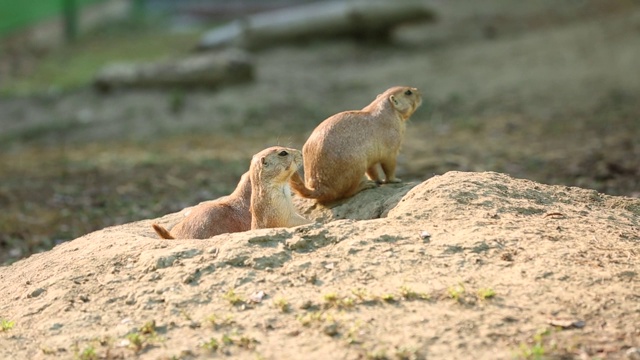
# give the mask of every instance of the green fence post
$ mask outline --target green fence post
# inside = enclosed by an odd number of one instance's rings
[[[76,0],[62,0],[63,2],[64,29],[65,33],[65,38],[67,42],[73,42],[77,38],[78,32],[78,11],[77,4]]]
[[[145,0],[132,0],[131,5],[131,18],[134,23],[137,24],[144,21],[145,15]]]

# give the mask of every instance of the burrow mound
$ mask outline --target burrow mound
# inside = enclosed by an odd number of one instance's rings
[[[0,319],[15,321],[14,327],[0,333],[0,354],[4,358],[70,358],[90,349],[100,357],[125,358],[205,358],[213,352],[243,358],[283,358],[284,354],[305,354],[306,358],[356,358],[375,355],[450,358],[468,358],[471,348],[475,358],[511,358],[516,350],[532,345],[538,331],[564,320],[564,331],[546,332],[543,341],[553,341],[553,350],[563,356],[580,354],[620,357],[637,343],[638,305],[640,290],[636,264],[640,263],[640,200],[603,195],[591,190],[541,184],[496,173],[450,172],[418,184],[384,186],[364,192],[329,209],[298,198],[295,206],[318,223],[289,229],[270,229],[223,235],[205,240],[158,240],[150,226],[153,221],[168,225],[179,220],[181,213],[103,229],[0,269]],[[154,333],[145,333],[143,324],[155,322]],[[138,334],[141,344],[132,343],[131,334]]]

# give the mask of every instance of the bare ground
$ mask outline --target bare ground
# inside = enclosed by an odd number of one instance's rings
[[[274,49],[255,54],[257,77],[256,82],[215,92],[121,92],[106,96],[86,89],[59,94],[0,99],[0,179],[0,204],[4,210],[0,218],[0,262],[12,261],[106,226],[158,216],[229,193],[253,153],[277,143],[299,148],[318,122],[336,112],[363,107],[388,86],[409,84],[423,89],[426,104],[413,116],[398,170],[405,180],[421,180],[451,170],[474,171],[493,170],[546,183],[576,185],[615,195],[639,196],[639,110],[640,77],[634,75],[637,71],[640,12],[633,2],[594,1],[557,4],[543,1],[525,5],[496,1],[481,4],[433,2],[440,16],[439,23],[401,28],[391,46],[347,42],[319,43]],[[99,46],[89,44],[87,52]]]
[[[625,355],[639,346],[640,301],[637,265],[640,260],[640,200],[599,194],[595,191],[562,186],[548,186],[495,173],[450,172],[422,183],[368,190],[332,209],[320,211],[311,201],[297,201],[302,213],[321,222],[292,229],[271,229],[217,236],[209,240],[158,240],[152,231],[149,220],[107,228],[61,245],[0,270],[0,290],[6,300],[0,306],[0,313],[17,321],[15,327],[0,337],[3,358],[85,358],[88,353],[100,358],[207,358],[213,356],[240,358],[448,359],[579,358],[634,359]],[[174,223],[182,216],[178,213],[160,218],[161,223]]]

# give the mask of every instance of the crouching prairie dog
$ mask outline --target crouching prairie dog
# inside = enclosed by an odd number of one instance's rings
[[[304,181],[297,172],[291,179],[292,189],[301,196],[315,199],[322,204],[349,197],[365,189],[375,187],[379,183],[394,183],[402,181],[395,176],[396,162],[405,134],[406,122],[422,103],[421,93],[416,88],[401,86],[390,88],[380,95],[371,103],[360,111],[345,111],[329,117],[316,127],[303,147],[304,171]],[[377,167],[379,163],[385,175],[385,179],[381,180]],[[369,180],[364,177],[365,172]]]
[[[250,210],[251,188],[251,184],[249,172],[243,174],[235,190],[229,195],[218,200],[204,203],[198,205],[193,208],[182,221],[173,227],[170,232],[163,227],[157,224],[153,224],[152,227],[161,238],[168,239],[206,239],[220,234],[227,233],[247,231],[251,229],[251,215]]]
[[[249,170],[252,190],[251,194],[250,209],[252,216],[251,229],[283,227],[291,227],[311,223],[311,222],[298,214],[293,206],[289,182],[290,176],[297,171],[302,162],[302,156],[299,150],[276,146],[265,149],[253,156]]]

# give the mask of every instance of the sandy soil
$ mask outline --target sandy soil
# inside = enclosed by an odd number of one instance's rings
[[[640,199],[607,196],[590,190],[561,186],[549,186],[496,173],[449,172],[418,185],[386,187],[362,192],[353,199],[321,214],[311,201],[297,201],[302,212],[326,221],[291,229],[271,229],[217,236],[209,240],[157,240],[147,220],[97,231],[0,270],[0,290],[5,300],[0,305],[0,314],[17,322],[14,328],[1,334],[0,354],[5,359],[42,358],[206,358],[214,355],[251,359],[338,358],[457,359],[564,358],[634,359],[626,354],[640,349],[640,283],[637,271],[640,258]],[[389,200],[366,215],[362,208],[381,199]],[[159,220],[164,223],[176,222],[181,214],[171,214]]]
[[[67,93],[18,98],[0,98],[0,205],[5,209],[0,216],[0,263],[16,260],[103,227],[160,216],[228,193],[254,153],[275,143],[300,148],[310,131],[323,119],[339,111],[361,108],[387,87],[403,83],[421,88],[425,95],[425,105],[412,117],[398,170],[401,179],[419,181],[447,171],[497,171],[545,183],[581,186],[613,195],[640,195],[640,144],[637,140],[640,133],[640,78],[636,75],[640,48],[637,38],[640,27],[640,9],[632,2],[590,1],[572,2],[538,1],[525,5],[496,0],[485,2],[432,2],[441,18],[437,23],[400,28],[392,44],[385,46],[347,42],[324,42],[275,48],[255,54],[257,77],[253,83],[213,92],[152,91],[115,93],[107,96],[85,89]]]
[[[640,187],[639,105],[640,78],[635,76],[640,50],[637,40],[640,18],[637,6],[627,2],[592,1],[558,4],[548,0],[517,7],[506,0],[482,3],[433,2],[441,18],[438,23],[402,28],[391,46],[375,46],[343,42],[310,44],[306,46],[276,48],[255,54],[257,77],[256,82],[215,92],[121,92],[106,96],[84,88],[72,93],[0,99],[0,203],[6,210],[0,216],[0,262],[13,261],[106,226],[154,217],[229,193],[253,153],[277,143],[299,148],[316,124],[333,113],[366,105],[377,94],[392,85],[410,84],[424,90],[425,104],[412,119],[398,170],[403,179],[418,181],[452,170],[502,172],[546,183],[576,185],[615,195],[638,196]]]
[[[524,4],[497,0],[484,3],[433,1],[441,17],[439,23],[402,28],[391,46],[377,46],[340,42],[276,48],[255,54],[259,71],[256,82],[215,92],[120,92],[106,96],[87,90],[36,97],[0,99],[0,262],[21,260],[0,269],[0,358],[183,358],[233,357],[244,358],[383,358],[490,359],[523,358],[640,359],[640,282],[637,275],[640,252],[640,121],[640,78],[636,75],[640,56],[640,8],[633,2],[590,1],[576,2],[535,1]],[[317,123],[335,112],[362,107],[386,87],[399,84],[418,86],[425,94],[425,103],[411,121],[397,172],[408,183],[367,191],[331,210],[297,199],[297,206],[318,225],[226,235],[209,240],[172,242],[156,239],[149,226],[153,218],[167,226],[177,222],[184,207],[229,193],[254,153],[275,143],[299,148]]]

